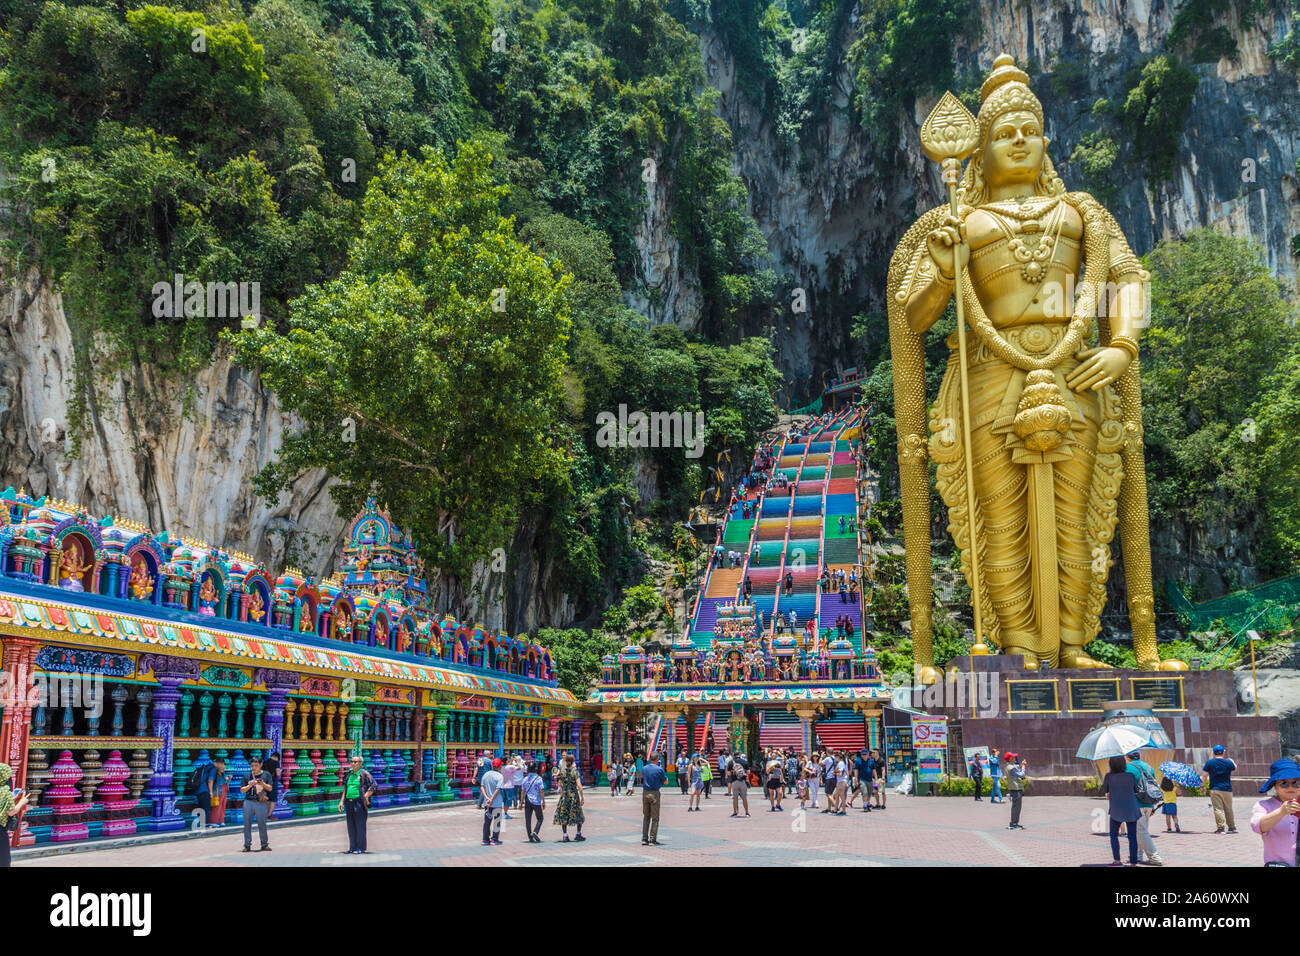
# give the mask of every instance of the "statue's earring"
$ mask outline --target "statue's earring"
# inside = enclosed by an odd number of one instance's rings
[[[1050,137],[1045,136],[1043,137],[1044,143],[1044,148],[1046,149],[1050,147],[1051,141]]]

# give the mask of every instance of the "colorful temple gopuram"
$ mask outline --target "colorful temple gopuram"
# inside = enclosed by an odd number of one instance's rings
[[[861,555],[867,542],[858,522],[859,470],[855,449],[861,411],[847,408],[787,436],[780,448],[758,448],[743,497],[736,496],[718,536],[689,628],[666,653],[631,645],[602,661],[602,679],[586,699],[601,721],[602,753],[696,751],[754,752],[771,747],[811,752],[817,744],[842,749],[884,748],[882,713],[892,696],[883,684],[873,649],[862,644],[863,615],[871,606]],[[841,594],[836,580],[841,569],[860,586]],[[646,716],[644,740],[636,731]]]
[[[470,797],[476,757],[511,751],[552,761],[558,751],[574,751],[588,774],[598,730],[570,693],[557,685],[549,652],[536,644],[434,614],[413,544],[371,500],[350,524],[339,575],[319,583],[291,568],[274,578],[255,560],[112,518],[97,520],[72,504],[31,498],[10,488],[0,496],[0,620],[5,686],[0,746],[19,786],[32,795],[19,842],[28,844],[181,829],[190,825],[195,800],[186,788],[195,765],[224,757],[227,775],[237,780],[247,770],[249,756],[282,753],[275,819],[334,812],[350,754],[360,752],[380,788],[374,804],[379,807]],[[229,800],[226,823],[241,823],[239,801]]]

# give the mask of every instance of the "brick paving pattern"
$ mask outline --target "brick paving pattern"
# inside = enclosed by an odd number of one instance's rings
[[[1110,862],[1104,801],[1082,797],[1025,798],[1021,831],[1008,831],[1009,805],[955,798],[890,796],[887,811],[868,814],[852,809],[844,818],[810,810],[801,817],[791,812],[798,802],[787,797],[785,812],[771,813],[759,790],[750,790],[751,818],[731,818],[730,800],[717,790],[700,813],[686,813],[686,796],[665,788],[659,836],[664,847],[640,846],[641,795],[610,798],[605,790],[587,796],[586,842],[561,844],[559,828],[549,823],[555,800],[549,796],[542,845],[526,842],[522,810],[502,825],[503,846],[480,846],[482,813],[470,804],[441,806],[370,817],[368,855],[346,855],[346,826],[341,816],[316,823],[271,828],[272,852],[242,853],[242,829],[233,828],[182,839],[32,858],[17,850],[15,866],[71,867],[262,866],[533,866],[566,865],[654,866],[658,865],[819,866],[1077,866]],[[1182,834],[1165,835],[1163,817],[1153,817],[1151,831],[1166,866],[1259,866],[1262,861],[1260,838],[1248,828],[1252,799],[1238,797],[1234,803],[1239,833],[1216,835],[1208,799],[1184,798],[1180,803]],[[1121,853],[1127,855],[1127,841],[1121,837]]]

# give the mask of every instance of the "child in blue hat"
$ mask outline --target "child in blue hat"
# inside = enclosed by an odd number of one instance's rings
[[[1297,833],[1300,829],[1300,766],[1294,760],[1282,759],[1272,763],[1269,778],[1260,789],[1261,794],[1272,790],[1273,795],[1255,804],[1252,811],[1251,828],[1263,838],[1264,866],[1283,866],[1294,867],[1300,864],[1297,854]]]

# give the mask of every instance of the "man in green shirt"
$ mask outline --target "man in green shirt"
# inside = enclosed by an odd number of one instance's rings
[[[351,768],[345,780],[343,794],[340,799],[338,811],[346,811],[350,847],[347,853],[364,854],[368,852],[366,848],[366,827],[370,798],[377,788],[371,774],[361,766],[363,762],[360,754],[351,757]]]

